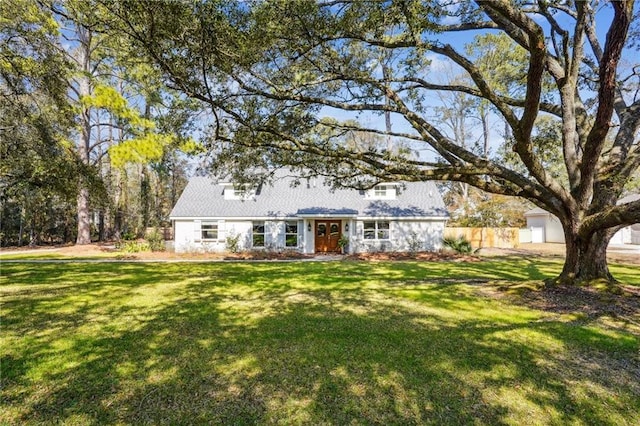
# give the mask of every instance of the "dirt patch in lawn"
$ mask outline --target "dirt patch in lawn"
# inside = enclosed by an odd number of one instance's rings
[[[477,287],[477,293],[488,297],[509,300],[507,302],[550,313],[552,319],[558,315],[577,314],[579,323],[606,320],[610,323],[605,325],[610,328],[619,328],[640,335],[640,289],[634,286],[621,285],[618,293],[614,293],[597,287],[579,286],[546,286],[539,282],[524,283],[513,286],[494,282],[489,282]]]
[[[589,317],[596,317],[604,315],[615,317],[622,317],[640,319],[640,295],[635,287],[627,286],[623,290],[623,294],[614,294],[590,287],[566,286],[549,286],[537,291],[526,291],[521,296],[522,301],[529,306],[546,311],[561,313],[579,312]]]

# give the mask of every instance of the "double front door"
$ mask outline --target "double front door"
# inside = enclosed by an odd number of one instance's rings
[[[315,220],[315,253],[332,252],[338,252],[339,250],[338,244],[341,234],[341,220]]]

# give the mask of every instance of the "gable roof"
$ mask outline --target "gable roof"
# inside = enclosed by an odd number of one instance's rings
[[[364,191],[348,189],[339,189],[333,190],[317,179],[308,182],[303,178],[299,186],[291,187],[294,177],[282,176],[275,179],[271,185],[263,185],[255,196],[245,200],[229,200],[224,197],[224,186],[207,177],[195,177],[191,179],[170,214],[170,219],[189,218],[231,218],[324,216],[441,218],[447,218],[448,214],[438,190],[433,182],[417,182],[405,183],[394,200],[377,200],[365,198]]]

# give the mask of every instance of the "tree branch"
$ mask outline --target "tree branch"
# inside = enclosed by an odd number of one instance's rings
[[[581,166],[581,183],[576,194],[579,201],[584,203],[592,196],[593,184],[597,168],[597,164],[605,142],[607,134],[611,126],[610,120],[614,109],[615,92],[617,87],[616,72],[631,20],[633,7],[633,0],[612,3],[615,12],[612,23],[607,35],[605,46],[600,67],[598,98],[598,106],[594,124],[586,140]]]
[[[619,226],[632,225],[640,222],[640,199],[633,202],[619,205],[608,208],[601,212],[587,217],[582,223],[579,229],[579,235],[584,238],[588,238],[595,231]]]

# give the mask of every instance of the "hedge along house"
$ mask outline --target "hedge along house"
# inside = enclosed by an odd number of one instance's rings
[[[192,177],[169,216],[174,226],[174,244],[176,252],[227,251],[235,240],[239,250],[257,249],[294,250],[309,254],[341,251],[341,243],[348,242],[344,250],[350,253],[380,251],[436,250],[440,248],[448,214],[435,184],[431,182],[381,184],[370,190],[332,189],[317,179],[302,179],[299,185],[294,186],[295,177],[282,174],[271,184],[240,190],[231,182],[217,182],[213,179],[204,177]]]

